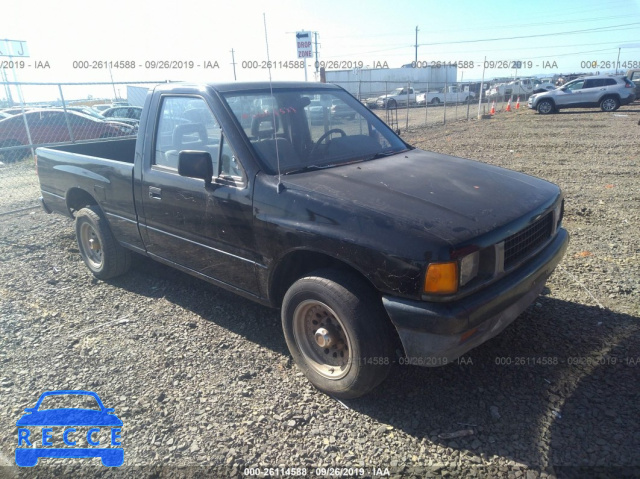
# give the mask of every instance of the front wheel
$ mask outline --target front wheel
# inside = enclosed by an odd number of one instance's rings
[[[538,103],[537,108],[537,110],[539,114],[548,114],[552,113],[555,109],[554,104],[549,100],[542,100]]]
[[[289,289],[284,297],[281,314],[285,339],[295,362],[315,387],[332,396],[343,399],[355,398],[368,393],[381,383],[389,373],[393,357],[393,328],[375,291],[360,278],[352,273],[333,270],[319,270],[295,282]]]
[[[607,112],[612,112],[618,109],[620,105],[620,104],[617,98],[613,97],[605,97],[601,102],[600,107],[602,111]]]
[[[97,278],[104,280],[124,274],[131,266],[131,252],[119,244],[113,235],[106,220],[97,205],[92,205],[80,209],[76,216],[76,236],[81,255],[86,265]]]
[[[396,101],[392,99],[387,102],[387,109],[393,109],[397,108],[397,103]]]

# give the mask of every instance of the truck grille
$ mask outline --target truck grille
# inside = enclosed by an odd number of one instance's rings
[[[504,269],[506,270],[520,262],[536,250],[548,240],[552,234],[553,224],[553,213],[549,212],[547,215],[517,233],[513,234],[504,241]]]

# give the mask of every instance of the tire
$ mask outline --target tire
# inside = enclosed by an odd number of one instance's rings
[[[285,339],[295,362],[315,387],[329,395],[343,399],[355,398],[366,394],[384,381],[390,370],[393,358],[394,331],[379,298],[373,289],[354,273],[325,269],[316,271],[296,281],[285,294],[281,314]]]
[[[434,105],[435,106],[439,105],[440,103],[440,102],[439,98],[435,97],[431,100],[430,104]]]
[[[609,96],[602,99],[600,103],[600,107],[602,111],[607,112],[611,112],[615,111],[619,108],[620,104],[619,100],[615,97],[613,97]]]
[[[394,99],[387,101],[387,109],[392,109],[397,108],[397,104],[396,100],[392,100]]]
[[[76,216],[76,238],[82,258],[95,277],[104,280],[121,275],[128,271],[131,265],[131,252],[119,244],[113,235],[106,220],[97,205],[92,205],[80,209]]]
[[[539,102],[536,108],[539,114],[543,114],[543,115],[552,113],[555,111],[555,107],[554,103],[550,100],[544,99]]]

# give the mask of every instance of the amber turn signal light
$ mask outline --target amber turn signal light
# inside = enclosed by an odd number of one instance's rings
[[[445,262],[443,263],[431,263],[428,267],[424,284],[424,292],[430,294],[452,294],[457,292],[458,286],[458,267],[457,262]]]

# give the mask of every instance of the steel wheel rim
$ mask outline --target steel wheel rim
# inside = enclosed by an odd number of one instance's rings
[[[540,104],[540,111],[543,113],[549,113],[551,110],[551,105],[550,103],[545,101]]]
[[[99,269],[103,263],[103,255],[102,246],[98,236],[94,228],[89,223],[82,223],[80,231],[80,239],[83,251],[88,261],[94,269]]]
[[[604,110],[605,109],[607,111],[612,111],[615,106],[615,101],[612,99],[605,99],[602,104]]]
[[[306,362],[317,373],[328,379],[338,380],[346,376],[350,370],[352,359],[352,348],[350,340],[343,323],[335,312],[324,303],[316,300],[306,300],[298,305],[293,314],[293,333],[296,343]],[[318,343],[328,338],[332,341],[326,348]],[[322,330],[326,331],[327,335],[322,335]],[[320,331],[321,338],[317,338]]]

